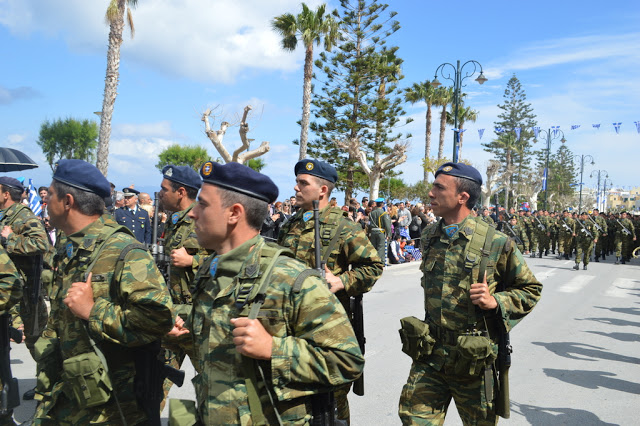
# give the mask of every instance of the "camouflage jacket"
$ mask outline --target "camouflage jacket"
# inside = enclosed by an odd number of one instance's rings
[[[504,233],[508,236],[512,238],[517,245],[521,252],[524,251],[529,251],[530,242],[527,236],[525,231],[521,227],[521,226],[517,224],[515,226],[511,226],[509,223],[509,227],[505,226],[502,228]],[[518,243],[518,239],[520,240]]]
[[[6,238],[2,238],[2,244],[10,257],[19,271],[23,280],[26,282],[31,278],[36,266],[32,256],[42,255],[44,256],[48,253],[52,253],[47,234],[43,224],[31,211],[29,208],[21,203],[16,203],[8,208],[0,211],[0,230],[5,226],[10,226],[13,232]]]
[[[346,218],[347,213],[338,208],[332,208],[328,206],[319,212],[320,230],[322,247],[322,257],[341,220],[345,222],[337,242],[334,246],[327,261],[327,266],[330,271],[341,279],[346,289],[335,294],[348,311],[348,300],[349,296],[354,296],[368,292],[382,274],[384,265],[377,252],[360,226]],[[292,250],[296,258],[310,267],[315,267],[314,236],[314,224],[312,212],[299,211],[282,226],[278,238],[278,244]]]
[[[600,231],[599,231],[601,235],[606,235],[608,232],[608,226],[607,222],[602,216],[598,215],[599,216],[591,217],[592,220],[596,222],[601,229]]]
[[[558,219],[559,233],[565,236],[570,236],[576,233],[576,224],[574,219],[570,217],[564,218],[566,217],[561,217]]]
[[[579,219],[575,221],[576,237],[579,242],[593,241],[596,239],[598,239],[600,234],[594,224],[588,219],[584,221]],[[590,232],[591,236],[588,236]]]
[[[304,279],[300,292],[293,291],[293,285],[297,276],[306,269],[305,265],[289,257],[282,256],[274,268],[258,318],[268,333],[273,336],[271,361],[257,361],[265,373],[266,385],[273,396],[284,424],[304,424],[310,420],[309,404],[305,397],[315,393],[327,392],[334,387],[354,380],[360,375],[364,365],[364,360],[345,311],[321,280],[314,275]],[[205,425],[252,423],[248,402],[242,356],[236,351],[230,319],[245,316],[258,289],[258,284],[278,247],[257,236],[225,254],[207,258],[197,273],[192,290],[193,308],[186,324],[194,346],[196,370],[202,372],[193,379],[200,418]],[[277,424],[262,381],[259,379],[258,391],[269,424]],[[250,288],[244,309],[237,304],[240,288]]]
[[[465,263],[468,243],[481,226],[488,228],[486,224],[467,217],[459,225],[458,231],[450,239],[444,231],[442,219],[426,228],[422,235],[422,246],[423,256],[421,267],[423,274],[421,282],[424,291],[426,316],[431,324],[450,333],[459,334],[468,329],[470,320],[469,315],[473,311],[478,328],[484,328],[483,315],[489,325],[491,334],[493,328],[503,326],[508,332],[534,308],[541,295],[542,285],[535,277],[526,264],[520,252],[505,234],[496,231],[493,237],[486,270],[488,287],[499,305],[495,311],[483,311],[471,304],[469,293],[470,285],[479,281],[477,274],[480,259],[476,259],[473,269],[467,269]],[[437,370],[441,369],[445,363],[456,362],[451,357],[453,346],[438,340],[432,353],[425,361]],[[498,283],[506,289],[502,291],[498,290]]]
[[[19,302],[22,296],[22,281],[20,276],[12,261],[10,259],[4,248],[0,244],[0,313],[8,312],[8,310]]]
[[[172,250],[178,249],[184,247],[189,255],[194,256],[191,267],[181,267],[171,266],[170,275],[170,284],[172,300],[176,304],[191,304],[191,296],[189,288],[202,261],[211,253],[199,245],[194,229],[195,222],[188,215],[195,203],[184,210],[173,214],[167,222],[167,226],[164,235],[165,242],[164,251],[165,255],[170,255]]]
[[[621,237],[636,238],[635,229],[631,220],[627,218],[619,218],[613,222],[615,227],[617,236]],[[625,233],[623,226],[627,230],[630,234]]]
[[[118,276],[113,276],[118,257],[127,246],[138,242],[129,231],[104,216],[80,231],[65,237],[64,256],[60,258],[54,277],[51,305],[51,315],[37,345],[44,346],[51,342],[51,353],[38,359],[39,371],[57,366],[57,371],[62,371],[62,361],[80,354],[92,352],[86,329],[103,352],[108,363],[112,383],[127,421],[135,425],[146,417],[138,407],[134,396],[133,379],[135,375],[134,360],[134,348],[157,340],[173,327],[172,303],[164,282],[149,253],[142,249],[131,250],[123,260],[121,272]],[[88,417],[108,423],[120,423],[120,416],[113,398],[105,404],[82,410],[67,398],[61,398],[59,394],[64,390],[65,384],[60,377],[52,379],[49,387],[39,376],[37,390],[44,396],[44,403],[37,413],[40,419],[48,419],[47,412],[60,400],[72,405],[71,413],[78,418],[67,419],[72,423],[84,421]],[[98,258],[92,270],[92,286],[94,302],[88,321],[84,321],[75,316],[63,301],[72,283],[86,281],[85,272],[97,254]],[[98,252],[105,240],[102,250]]]

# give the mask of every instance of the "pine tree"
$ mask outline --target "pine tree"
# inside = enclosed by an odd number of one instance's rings
[[[570,204],[575,193],[575,187],[570,185],[577,181],[577,174],[574,159],[574,154],[566,145],[562,144],[555,153],[550,157],[549,166],[549,178],[547,187],[549,192],[548,200],[550,206],[554,206],[554,209],[564,209]]]
[[[531,104],[526,103],[526,95],[518,79],[514,74],[507,84],[503,97],[505,102],[498,106],[503,112],[498,115],[500,121],[494,122],[496,129],[502,129],[502,132],[495,130],[496,138],[490,142],[482,144],[485,151],[492,153],[501,164],[501,171],[506,177],[506,188],[505,205],[510,206],[509,194],[518,182],[522,180],[531,169],[532,158],[531,143],[534,136],[532,128],[536,125],[535,116]],[[518,128],[520,133],[518,138],[517,132]]]
[[[393,129],[403,112],[400,106],[399,93],[396,82],[399,78],[399,68],[402,61],[396,55],[397,47],[386,47],[386,39],[400,28],[400,24],[394,20],[395,12],[391,12],[385,17],[381,17],[389,5],[379,3],[375,0],[341,0],[341,10],[338,14],[341,20],[342,42],[333,53],[322,52],[315,65],[322,74],[321,93],[314,93],[312,104],[312,113],[315,119],[310,126],[316,137],[308,146],[308,153],[312,156],[326,160],[335,166],[339,174],[338,189],[345,190],[345,200],[350,199],[354,189],[361,190],[368,186],[368,181],[352,152],[339,147],[338,142],[357,143],[368,159],[372,159],[375,153],[386,154],[392,150],[387,144],[398,140],[402,135],[395,134]]]

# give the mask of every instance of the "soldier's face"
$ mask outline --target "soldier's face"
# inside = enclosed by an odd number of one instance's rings
[[[431,200],[431,205],[434,212],[437,216],[445,216],[457,209],[462,204],[464,204],[468,195],[465,193],[457,193],[455,177],[443,174],[439,174],[433,184],[432,188],[428,194]]]
[[[312,207],[312,201],[319,200],[323,187],[314,176],[306,174],[299,174],[296,178],[296,185],[294,186],[296,205],[300,205],[304,209],[309,211]]]
[[[47,209],[48,207],[49,218],[51,226],[58,228],[62,228],[64,217],[65,210],[64,205],[64,200],[59,198],[53,186],[50,186],[48,196]]]
[[[199,243],[202,247],[215,250],[219,254],[224,253],[221,249],[227,237],[227,225],[230,213],[230,208],[223,208],[220,197],[218,188],[213,185],[204,183],[199,194],[197,202],[194,207],[189,213],[189,217],[195,220],[195,224],[194,228]]]
[[[163,179],[161,186],[161,190],[158,194],[158,198],[159,198],[164,208],[171,211],[179,211],[179,199],[178,192],[174,191],[169,180]]]

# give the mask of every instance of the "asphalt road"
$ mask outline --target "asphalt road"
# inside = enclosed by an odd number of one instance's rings
[[[640,262],[636,259],[626,265],[613,265],[612,261],[590,264],[587,271],[572,269],[573,261],[556,260],[550,256],[526,260],[544,286],[542,298],[535,310],[514,329],[511,336],[513,348],[511,375],[511,419],[500,422],[515,425],[638,425],[638,404],[640,391]],[[374,288],[364,299],[367,342],[364,397],[350,395],[352,425],[400,425],[397,413],[398,397],[409,373],[410,359],[402,353],[398,331],[400,318],[410,315],[422,317],[424,312],[419,268],[417,263],[389,267]],[[21,393],[35,385],[35,365],[24,345],[12,345],[12,367],[14,376],[19,378]],[[25,401],[14,411],[17,421],[26,421],[35,409],[34,401]],[[194,399],[193,388],[188,380],[182,388],[173,388],[169,397]],[[445,425],[462,424],[452,403]],[[187,376],[193,378],[193,368],[186,364]]]

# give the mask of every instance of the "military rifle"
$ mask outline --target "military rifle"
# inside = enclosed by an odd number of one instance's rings
[[[13,377],[11,369],[10,358],[10,349],[11,351],[10,340],[12,339],[17,343],[21,343],[23,336],[22,332],[12,327],[11,326],[11,315],[8,313],[2,313],[0,316],[0,380],[2,383],[2,391],[0,391],[0,415],[7,415],[11,413],[12,409],[20,405],[20,397],[18,383],[18,379]]]
[[[506,331],[503,324],[499,324],[498,360],[497,358],[498,369],[497,373],[498,377],[498,393],[495,400],[496,410],[496,415],[508,419],[510,416],[510,410],[509,381],[508,377],[511,360],[512,347],[510,343],[510,337],[509,332]]]
[[[510,225],[505,221],[501,221],[502,224],[504,224],[514,237],[515,240],[518,245],[524,245],[523,241],[521,240]]]
[[[622,230],[625,235],[631,235],[631,233],[616,217],[616,222],[621,226]]]
[[[33,336],[39,336],[40,332],[38,317],[39,317],[38,312],[41,289],[42,282],[43,260],[43,255],[41,254],[35,256],[34,268],[28,289],[28,305],[34,309],[34,321]]]
[[[577,222],[581,225],[582,229],[583,232],[589,236],[592,240],[595,239],[595,238],[591,232],[586,228],[582,222],[578,218]]]
[[[595,226],[598,231],[602,233],[603,231],[602,229],[593,218],[589,215],[587,216],[590,220]]]
[[[538,217],[534,215],[534,217],[538,223],[538,227],[544,232],[546,232],[546,228],[541,222]]]
[[[573,232],[566,222],[566,218],[563,217],[562,219],[563,221],[563,228],[568,229],[566,230],[572,233],[573,233]]]

